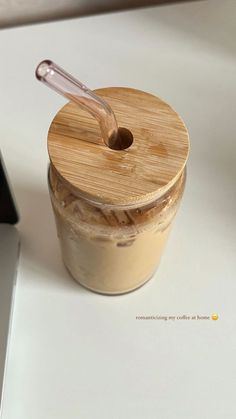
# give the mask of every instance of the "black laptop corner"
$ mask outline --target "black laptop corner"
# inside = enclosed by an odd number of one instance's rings
[[[2,157],[0,153],[0,223],[15,224],[17,223],[19,219],[18,214],[12,192],[11,190],[9,181],[7,175],[6,169]]]

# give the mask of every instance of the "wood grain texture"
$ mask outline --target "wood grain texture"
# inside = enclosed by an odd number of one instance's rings
[[[182,120],[170,106],[157,97],[138,90],[127,88],[102,88],[94,91],[108,102],[115,113],[119,126],[127,128],[132,132],[134,139],[133,144],[127,149],[119,151],[109,149],[103,144],[97,121],[70,101],[57,114],[53,120],[48,133],[48,150],[51,162],[55,169],[74,193],[101,203],[121,205],[136,205],[140,203],[145,203],[162,195],[167,189],[173,185],[185,167],[189,151],[189,140],[187,130]]]

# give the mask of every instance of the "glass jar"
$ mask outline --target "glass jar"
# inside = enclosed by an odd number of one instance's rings
[[[49,188],[64,262],[71,275],[82,285],[96,292],[107,294],[119,294],[131,291],[139,287],[151,278],[159,263],[169,232],[183,193],[185,181],[185,169],[189,151],[189,139],[187,130],[181,118],[171,106],[156,96],[134,89],[118,87],[111,87],[96,90],[95,93],[109,105],[116,116],[119,129],[128,131],[132,137],[132,143],[123,149],[115,150],[108,147],[101,141],[101,131],[95,118],[70,101],[55,116],[50,126],[48,134],[48,149],[50,160],[49,177]]]
[[[68,183],[63,181],[51,163],[49,170],[48,182],[51,200],[56,222],[58,236],[65,265],[75,280],[85,287],[98,293],[111,294],[119,294],[128,292],[139,287],[150,279],[158,266],[174,218],[181,200],[184,188],[186,175],[186,169],[184,168],[175,183],[161,196],[147,203],[129,206],[121,206],[104,204],[86,199],[78,194],[74,194]]]

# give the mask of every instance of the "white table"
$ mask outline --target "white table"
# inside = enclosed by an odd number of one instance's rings
[[[204,419],[234,419],[236,414],[235,395],[236,376],[235,353],[236,344],[235,263],[236,238],[235,217],[236,142],[235,25],[236,1],[211,0],[180,4],[4,30],[0,32],[0,144],[13,185],[21,214],[20,231],[22,244],[5,391],[4,419],[144,419]],[[46,145],[47,130],[52,119],[64,100],[38,83],[34,78],[34,70],[38,62],[45,58],[51,58],[92,88],[107,86],[128,86],[141,89],[160,96],[176,108],[187,124],[191,139],[191,152],[186,193],[159,270],[155,278],[134,293],[117,297],[106,297],[89,292],[72,281],[62,264],[47,190],[46,175],[48,160]],[[215,311],[220,320],[136,320],[136,315],[191,315],[210,316]]]

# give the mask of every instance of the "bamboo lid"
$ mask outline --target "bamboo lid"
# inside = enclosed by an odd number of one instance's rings
[[[133,135],[133,143],[129,148],[122,150],[112,150],[103,144],[98,123],[91,115],[79,108],[76,104],[69,102],[59,111],[53,120],[48,133],[48,150],[51,164],[73,193],[96,202],[117,205],[134,205],[140,203],[145,203],[160,196],[173,185],[182,172],[186,163],[189,151],[189,139],[187,130],[181,118],[170,106],[157,97],[138,90],[127,88],[105,88],[95,90],[95,93],[109,103],[115,114],[119,126],[129,129]]]

